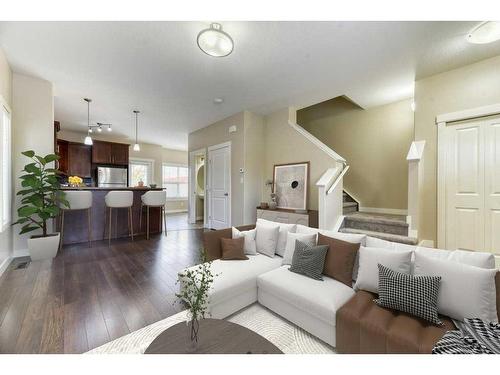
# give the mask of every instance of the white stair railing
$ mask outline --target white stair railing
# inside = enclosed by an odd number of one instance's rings
[[[349,168],[345,159],[301,126],[289,120],[289,125],[295,130],[332,159],[332,167],[328,168],[316,183],[318,190],[318,210],[319,228],[327,230],[338,230],[343,219],[342,210],[343,212],[343,177]]]
[[[408,168],[408,209],[407,222],[409,225],[409,231],[408,236],[418,238],[419,205],[419,190],[422,184],[424,169],[424,162],[423,158],[425,145],[425,141],[413,141],[407,154]]]

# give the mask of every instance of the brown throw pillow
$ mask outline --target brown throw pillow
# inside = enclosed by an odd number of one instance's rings
[[[248,257],[244,253],[244,243],[245,237],[241,237],[239,238],[231,239],[225,238],[221,238],[222,260],[248,260]]]
[[[318,235],[318,245],[328,245],[329,249],[326,256],[323,272],[324,274],[337,280],[345,284],[350,287],[352,287],[352,275],[356,256],[360,246],[360,244],[348,242],[326,236],[325,236],[320,233]]]

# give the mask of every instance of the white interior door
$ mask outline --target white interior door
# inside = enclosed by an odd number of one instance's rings
[[[448,147],[446,169],[446,248],[483,251],[485,247],[485,232],[484,228],[485,212],[485,192],[484,188],[485,176],[485,168],[484,157],[485,153],[484,136],[484,123],[480,121],[472,121],[467,123],[456,125],[450,125],[446,128]]]
[[[209,216],[208,214],[209,227],[215,229],[222,229],[231,227],[231,217],[230,213],[231,207],[231,196],[230,188],[231,184],[230,163],[231,151],[229,143],[210,147],[208,153],[208,202]]]
[[[490,120],[485,123],[485,141],[486,145],[485,164],[485,245],[486,250],[500,255],[500,119],[496,119]]]

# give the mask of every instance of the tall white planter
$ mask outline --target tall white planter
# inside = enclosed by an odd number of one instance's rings
[[[37,237],[28,239],[28,247],[31,259],[34,261],[50,259],[54,258],[57,254],[59,246],[60,238],[60,233],[50,234],[48,237]]]

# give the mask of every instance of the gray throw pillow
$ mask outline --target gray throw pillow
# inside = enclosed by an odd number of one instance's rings
[[[295,250],[292,259],[292,266],[288,269],[292,272],[300,274],[318,280],[323,280],[322,274],[326,255],[328,250],[328,245],[314,246],[310,246],[296,239]]]
[[[436,325],[443,325],[438,315],[438,296],[441,278],[440,276],[415,276],[395,271],[378,263],[379,275],[379,298],[375,300],[376,304],[382,307],[398,310],[419,317]]]

